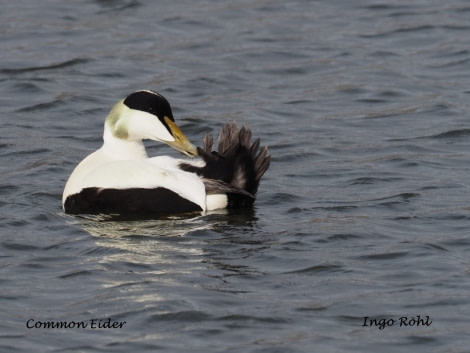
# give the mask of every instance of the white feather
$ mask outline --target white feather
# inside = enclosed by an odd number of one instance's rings
[[[97,153],[91,155],[80,164],[74,172],[69,180],[64,191],[63,202],[70,195],[80,192],[82,189],[90,187],[119,189],[140,188],[147,188],[149,189],[161,187],[171,190],[186,199],[200,206],[202,210],[206,210],[206,197],[204,184],[196,174],[183,171],[177,168],[176,160],[169,157],[158,157],[140,160],[116,160],[104,162],[102,160],[98,165],[94,162],[100,157]],[[87,168],[88,162],[95,167]]]
[[[202,210],[206,210],[206,200],[204,184],[196,174],[186,172],[178,168],[178,164],[184,161],[182,160],[164,156],[149,158],[141,141],[120,140],[114,137],[106,125],[103,137],[104,143],[101,148],[88,156],[75,168],[65,187],[62,200],[63,205],[68,196],[78,193],[83,189],[89,187],[125,189],[130,188],[152,188],[163,187],[200,206]],[[194,165],[201,165],[201,161],[195,162],[189,161]]]
[[[206,207],[207,211],[210,211],[219,209],[226,208],[228,204],[228,198],[226,194],[213,194],[211,195],[207,195],[206,198]]]

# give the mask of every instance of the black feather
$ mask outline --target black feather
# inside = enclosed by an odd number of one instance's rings
[[[79,193],[68,196],[64,204],[65,213],[74,214],[86,213],[91,214],[105,213],[128,214],[150,214],[155,215],[173,213],[183,213],[203,210],[196,204],[183,198],[173,191],[163,188],[148,189],[142,188],[118,189],[106,189],[92,187],[81,190]]]
[[[252,131],[244,126],[239,131],[235,122],[232,123],[226,122],[219,135],[216,151],[212,151],[213,139],[211,135],[206,135],[203,139],[203,145],[198,150],[200,156],[204,161],[206,165],[202,168],[183,163],[180,167],[184,170],[196,173],[201,176],[206,187],[206,193],[211,194],[224,193],[228,195],[229,201],[229,207],[241,207],[250,206],[254,201],[255,197],[261,178],[269,167],[271,158],[267,153],[267,146],[259,151],[260,141],[258,138],[251,144]]]

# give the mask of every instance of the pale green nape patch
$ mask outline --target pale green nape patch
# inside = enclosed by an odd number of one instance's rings
[[[111,130],[111,131],[116,138],[123,139],[128,139],[128,133],[126,120],[127,112],[130,109],[124,105],[123,102],[125,100],[121,100],[112,108],[105,121],[105,123]]]

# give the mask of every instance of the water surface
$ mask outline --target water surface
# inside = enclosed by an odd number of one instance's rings
[[[469,216],[469,144],[470,8],[466,1],[353,1],[252,1],[226,2],[205,1],[158,4],[148,1],[50,1],[33,3],[23,0],[0,4],[0,115],[0,276],[1,290],[0,350],[20,352],[156,352],[359,352],[466,352],[470,341]],[[206,133],[218,134],[226,119],[247,124],[269,149],[274,160],[261,184],[254,209],[193,216],[174,216],[153,220],[121,220],[68,216],[61,211],[61,195],[65,182],[78,161],[100,146],[104,118],[114,102],[141,88],[157,90],[169,99],[177,121],[189,139],[198,144]],[[27,328],[37,322],[87,322],[88,328]],[[122,328],[91,328],[90,320],[108,320],[123,323]],[[399,326],[399,319],[419,317],[431,320],[430,325]],[[148,142],[149,155],[176,154],[167,147]],[[383,328],[363,324],[367,320],[397,322]]]

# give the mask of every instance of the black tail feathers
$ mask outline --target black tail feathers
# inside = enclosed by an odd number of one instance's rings
[[[251,143],[252,131],[244,126],[239,130],[235,122],[232,123],[226,122],[223,127],[219,135],[217,145],[217,151],[212,151],[213,143],[213,139],[211,135],[206,135],[203,140],[203,144],[202,148],[198,148],[199,154],[205,163],[204,167],[192,170],[200,175],[203,179],[208,194],[224,193],[228,195],[229,201],[229,207],[242,207],[249,206],[253,203],[261,178],[269,167],[271,159],[271,156],[267,154],[267,147],[260,149],[260,138]]]

